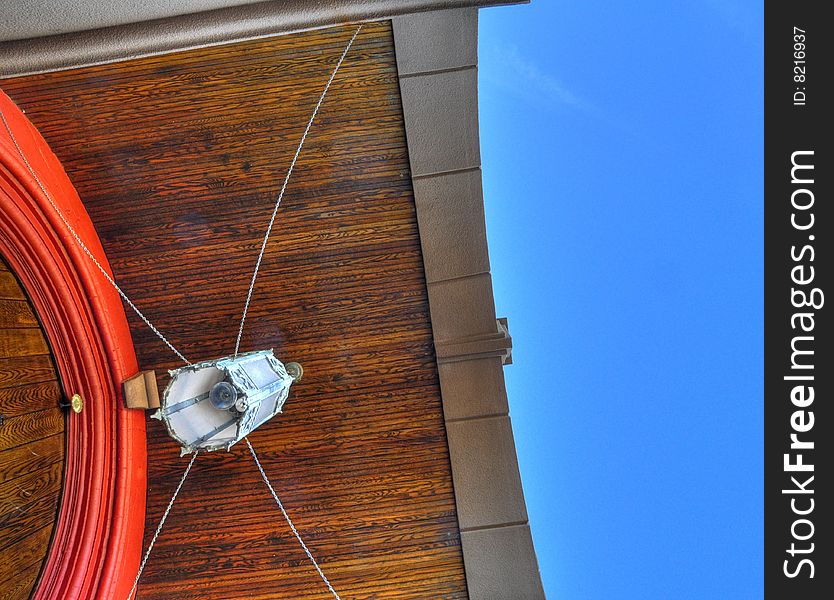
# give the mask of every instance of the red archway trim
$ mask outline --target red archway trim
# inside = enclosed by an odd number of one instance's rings
[[[81,250],[29,172],[5,126],[0,123],[0,250],[30,297],[45,330],[66,394],[81,393],[85,407],[80,414],[69,413],[66,430],[67,444],[63,494],[49,552],[33,597],[38,600],[126,599],[138,569],[144,525],[147,475],[144,413],[124,408],[119,383],[139,370],[120,297]],[[0,90],[0,109],[21,151],[68,221],[105,269],[109,267],[95,229],[66,173],[39,133],[12,101]]]

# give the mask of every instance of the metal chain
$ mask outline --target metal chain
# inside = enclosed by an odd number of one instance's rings
[[[336,600],[340,600],[340,597],[334,589],[298,532],[286,511],[280,499],[273,488],[264,470],[252,445],[246,436],[245,441],[252,455],[263,480],[268,488],[293,533],[323,581]]]
[[[279,207],[304,143],[316,116],[324,100],[329,88],[353,43],[362,28],[361,24],[351,37],[331,74],[317,102],[300,140],[283,182],[264,236],[249,287],[234,349],[234,357],[237,357],[242,336],[245,322],[256,280],[266,247],[276,216]]]
[[[51,195],[47,190],[34,170],[20,147],[2,111],[0,111],[0,117],[20,157],[23,161],[27,169],[50,204],[82,250],[92,261],[101,273],[131,308],[154,333],[182,360],[187,364],[191,364],[145,316],[127,296],[87,247],[58,207]]]
[[[127,596],[127,600],[131,600],[134,596],[140,579],[150,554],[154,546],[173,505],[195,461],[199,451],[195,451],[191,459],[182,476],[180,481],[171,498],[162,516],[152,539],[151,540],[142,560],[131,590]]]

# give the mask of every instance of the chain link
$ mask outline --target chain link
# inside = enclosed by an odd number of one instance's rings
[[[182,476],[180,481],[171,498],[162,516],[152,539],[151,540],[142,560],[131,590],[127,596],[127,600],[131,600],[134,596],[140,579],[150,554],[153,548],[176,499],[194,463],[199,452],[195,450],[191,459]]]
[[[282,185],[264,236],[249,287],[240,323],[234,350],[234,357],[237,357],[242,336],[245,322],[256,280],[266,247],[276,216],[279,207],[304,143],[316,116],[324,100],[329,88],[353,43],[362,28],[361,24],[356,30],[346,46],[330,76],[306,126],[289,167]]]
[[[52,197],[43,184],[26,157],[18,143],[2,111],[0,111],[0,117],[19,155],[29,172],[55,212],[71,234],[81,249],[91,260],[106,279],[130,307],[142,320],[177,356],[187,364],[191,364],[168,340],[133,303],[95,257],[85,244],[59,208]]]
[[[244,438],[262,478],[283,515],[290,528],[324,583],[332,594],[336,600],[340,600],[340,597],[331,584],[321,569],[307,546],[301,537],[285,509],[282,502],[273,488],[264,470],[252,445],[247,438]]]

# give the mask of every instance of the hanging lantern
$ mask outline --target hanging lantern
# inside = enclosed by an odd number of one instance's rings
[[[274,357],[272,350],[264,350],[195,364],[170,371],[171,381],[164,392],[161,407],[151,416],[164,422],[170,435],[181,444],[181,454],[202,451],[227,450],[254,430],[280,412],[288,396],[290,386],[301,377],[303,371],[298,363],[283,364]]]

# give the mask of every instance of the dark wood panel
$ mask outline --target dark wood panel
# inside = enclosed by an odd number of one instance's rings
[[[0,261],[0,298],[5,299],[10,299],[25,300],[25,295],[23,291],[20,287],[14,275],[10,272],[9,272],[4,262]]]
[[[2,407],[2,414],[7,418],[23,414],[57,408],[61,400],[61,390],[57,381],[46,382],[5,388],[0,388],[0,407]]]
[[[38,322],[27,302],[23,300],[12,300],[0,298],[0,328],[29,327],[38,327]]]
[[[0,561],[0,581],[5,582],[13,580],[19,572],[24,571],[30,567],[38,565],[42,562],[42,548],[49,544],[52,528],[48,526],[34,532],[17,545],[14,553],[9,553],[7,560]]]
[[[0,260],[0,313],[0,426],[0,599],[24,599],[29,597],[47,553],[57,514],[63,476],[64,440],[64,417],[58,405],[60,394],[56,375],[46,342],[32,308],[19,284],[4,262]]]
[[[49,349],[43,334],[39,328],[0,328],[0,358],[15,358],[25,356],[43,355],[49,353]]]
[[[56,517],[57,504],[54,499],[46,496],[41,496],[24,504],[7,507],[6,511],[0,515],[0,552],[5,556],[14,554],[17,545],[28,538],[32,532],[37,531],[44,527],[53,527]]]
[[[0,451],[22,445],[63,431],[64,423],[64,416],[57,408],[39,411],[5,419],[0,430]]]
[[[466,589],[401,110],[390,24],[367,24],[348,56],[314,124],[280,208],[253,299],[242,349],[274,348],[279,357],[304,363],[305,378],[294,387],[284,413],[251,436],[285,505],[333,583],[345,598],[466,598]],[[308,117],[353,28],[343,27],[5,81],[2,86],[36,124],[64,164],[91,215],[118,280],[145,313],[191,361],[230,354],[250,277],[273,203]],[[139,599],[325,598],[329,595],[286,526],[244,447],[199,457],[156,546],[140,586]],[[149,421],[148,541],[186,463],[158,422]],[[141,367],[156,370],[161,387],[168,382],[167,370],[181,365],[132,313],[128,315]]]
[[[0,358],[0,388],[23,386],[56,380],[56,373],[50,356],[45,354],[37,356],[25,356],[5,358]]]
[[[4,515],[42,495],[57,495],[61,483],[63,464],[58,461],[40,470],[12,479],[6,479],[0,490],[0,514]]]
[[[18,573],[11,579],[3,583],[2,587],[0,587],[0,600],[26,600],[30,595],[40,571],[40,565],[33,565]]]
[[[60,462],[63,456],[64,440],[62,433],[58,433],[32,442],[26,445],[13,448],[0,452],[0,471],[3,475],[4,481],[13,479],[22,475],[42,470],[56,462]]]

